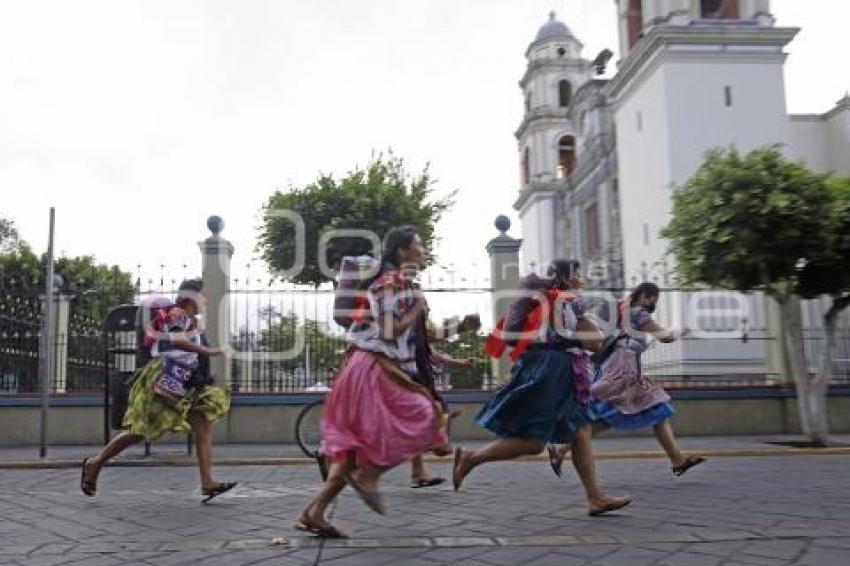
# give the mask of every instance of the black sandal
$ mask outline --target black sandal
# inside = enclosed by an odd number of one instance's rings
[[[597,516],[626,507],[631,503],[631,498],[627,496],[626,497],[614,498],[606,503],[599,507],[590,507],[588,510],[588,515],[593,516]]]
[[[348,538],[347,534],[341,531],[329,523],[322,525],[314,522],[308,518],[306,514],[302,514],[300,518],[296,522],[294,526],[297,530],[308,532],[316,535],[321,538]]]
[[[553,471],[558,478],[562,478],[562,467],[565,456],[561,456],[559,455],[556,447],[552,445],[548,445],[547,449],[549,460],[550,465]]]
[[[316,452],[315,457],[319,470],[322,481],[326,482],[329,475],[329,466],[327,457],[321,452]]]
[[[202,488],[201,493],[205,498],[201,501],[202,505],[216,497],[227,492],[236,487],[238,482],[226,482],[224,483],[219,483],[215,488]]]
[[[445,478],[439,477],[432,477],[426,478],[412,479],[410,487],[413,489],[436,486],[442,484],[446,482]]]
[[[461,447],[457,447],[454,453],[453,466],[452,475],[453,487],[456,492],[460,489],[462,483],[465,478],[465,475],[461,475],[459,469],[462,459],[463,455],[463,451]]]
[[[671,470],[674,476],[678,477],[682,475],[686,472],[691,468],[704,462],[707,458],[700,456],[689,456],[683,463],[677,466],[672,466]]]
[[[88,462],[88,458],[85,458],[82,463],[81,468],[80,491],[81,489],[82,493],[89,497],[93,497],[96,495],[97,487],[97,480],[92,481],[86,479],[85,473],[86,469],[86,465]]]

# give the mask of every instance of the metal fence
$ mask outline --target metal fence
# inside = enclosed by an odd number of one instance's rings
[[[234,393],[290,393],[321,389],[329,385],[340,366],[345,347],[342,331],[332,320],[332,287],[315,288],[243,278],[230,282],[231,344],[237,354],[231,361],[231,382]],[[643,355],[644,371],[666,385],[682,387],[772,385],[781,379],[766,361],[778,338],[767,331],[765,302],[761,294],[709,293],[705,291],[671,289],[663,291],[656,318],[664,325],[701,329],[675,344],[656,344]],[[489,281],[474,282],[461,277],[434,277],[424,282],[432,320],[438,324],[448,318],[477,311],[486,327],[476,334],[457,337],[435,345],[435,349],[453,357],[476,360],[474,367],[449,369],[441,380],[447,390],[488,390],[498,385],[482,347],[492,319]],[[41,338],[42,298],[30,291],[0,284],[0,395],[38,394],[39,347]],[[67,296],[67,331],[53,338],[64,354],[50,374],[53,393],[102,393],[104,386],[102,304]],[[804,339],[810,371],[817,371],[823,343],[822,314],[829,303],[825,300],[803,301]],[[833,363],[834,383],[850,384],[850,310],[844,312],[838,326]],[[149,284],[143,291],[138,280],[134,300],[153,295],[175,296],[176,292],[161,280],[158,287]],[[617,290],[584,290],[589,296],[617,298],[625,291]],[[91,292],[113,297],[111,288]]]
[[[39,365],[39,351],[41,331],[41,305],[39,299],[8,291],[0,292],[0,394],[32,393],[39,391],[38,373]]]
[[[255,280],[252,286],[234,279],[234,288],[231,292],[232,344],[237,353],[232,362],[232,384],[235,392],[293,392],[322,389],[330,384],[340,367],[346,348],[343,331],[332,319],[333,288],[329,285],[316,288],[284,284],[259,286]],[[477,361],[472,368],[445,368],[442,375],[444,389],[489,389],[493,384],[490,363],[486,360],[483,349],[485,334],[481,333],[460,336],[435,344],[435,349],[452,357],[466,359],[473,358]],[[426,291],[433,322],[439,324],[452,317],[476,312],[489,319],[490,288],[464,286],[460,279],[455,286],[430,289]]]

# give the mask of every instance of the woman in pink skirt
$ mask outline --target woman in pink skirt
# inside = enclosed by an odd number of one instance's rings
[[[295,527],[325,537],[341,537],[346,536],[324,519],[326,508],[349,483],[372,510],[384,514],[384,506],[378,487],[380,476],[388,470],[429,450],[441,456],[451,453],[446,429],[447,419],[442,407],[433,394],[433,370],[426,329],[427,303],[411,276],[425,266],[425,250],[416,228],[408,226],[391,230],[386,236],[380,272],[368,286],[370,317],[352,324],[346,335],[349,349],[345,363],[326,401],[322,422],[322,453],[333,462],[328,479],[300,516]]]

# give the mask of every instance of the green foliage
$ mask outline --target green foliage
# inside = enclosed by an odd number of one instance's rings
[[[276,210],[290,210],[297,213],[304,219],[306,237],[306,253],[304,270],[289,279],[297,283],[318,285],[330,279],[319,270],[318,244],[322,234],[332,229],[368,229],[382,239],[388,230],[394,227],[409,224],[417,226],[426,249],[431,250],[435,242],[435,226],[443,214],[453,203],[454,192],[444,199],[433,199],[433,181],[427,168],[415,176],[408,175],[402,159],[390,155],[374,157],[365,169],[355,169],[339,181],[328,175],[323,175],[307,186],[273,194],[264,206],[263,222],[260,231],[257,249],[272,271],[283,271],[292,267],[296,258],[295,227],[288,219],[273,215]],[[364,254],[372,251],[368,242],[359,238],[337,238],[330,241],[326,254],[328,265],[335,269],[343,256]]]
[[[331,368],[338,370],[342,366],[343,353],[347,346],[343,336],[329,332],[326,326],[317,321],[309,319],[300,319],[292,314],[283,315],[272,309],[259,314],[265,321],[265,327],[260,329],[256,337],[256,344],[245,345],[254,350],[272,352],[284,352],[294,349],[299,343],[298,333],[303,333],[303,344],[310,346],[311,365],[318,377]],[[282,369],[292,369],[304,365],[303,355],[276,364]]]
[[[808,260],[800,275],[798,283],[798,294],[808,298],[823,294],[838,295],[850,293],[850,219],[850,178],[833,176],[826,181],[829,197],[829,211],[817,236],[819,246],[815,253]]]
[[[686,284],[701,283],[719,287],[746,290],[762,289],[771,294],[786,295],[795,292],[800,272],[800,260],[806,261],[821,254],[823,246],[821,235],[830,213],[831,196],[826,183],[827,176],[813,173],[801,164],[786,160],[775,145],[752,151],[742,158],[736,150],[709,152],[696,174],[673,193],[672,220],[661,234],[670,240],[670,250],[677,260],[682,281]]]
[[[71,258],[62,257],[55,260],[55,273],[62,277],[62,282],[57,291],[72,295],[72,313],[99,323],[112,308],[133,301],[134,291],[131,274],[121,271],[119,267],[97,264],[93,256],[82,256]],[[39,257],[33,253],[27,244],[21,243],[16,251],[0,254],[0,288],[8,293],[23,297],[37,297],[45,292],[46,266],[46,256]]]
[[[487,337],[474,332],[468,332],[457,335],[454,339],[432,344],[434,350],[460,360],[474,358],[476,364],[472,367],[448,367],[444,370],[451,375],[451,387],[455,390],[462,390],[469,389],[480,390],[482,385],[482,374],[489,373],[489,357],[484,351],[484,344]],[[443,322],[448,325],[448,320]]]

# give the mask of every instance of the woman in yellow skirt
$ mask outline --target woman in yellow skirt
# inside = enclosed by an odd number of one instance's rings
[[[235,482],[219,483],[212,478],[212,424],[226,415],[230,407],[229,395],[222,389],[207,383],[193,383],[199,364],[199,355],[221,355],[224,349],[203,345],[197,322],[196,315],[203,310],[205,303],[201,280],[195,279],[182,282],[175,305],[159,311],[151,324],[146,324],[146,346],[150,346],[153,359],[139,372],[130,390],[127,410],[123,422],[127,429],[116,436],[95,456],[84,460],[82,464],[80,490],[89,497],[96,495],[98,475],[105,464],[130,446],[143,440],[154,442],[168,432],[195,433],[203,503],[235,487]]]

